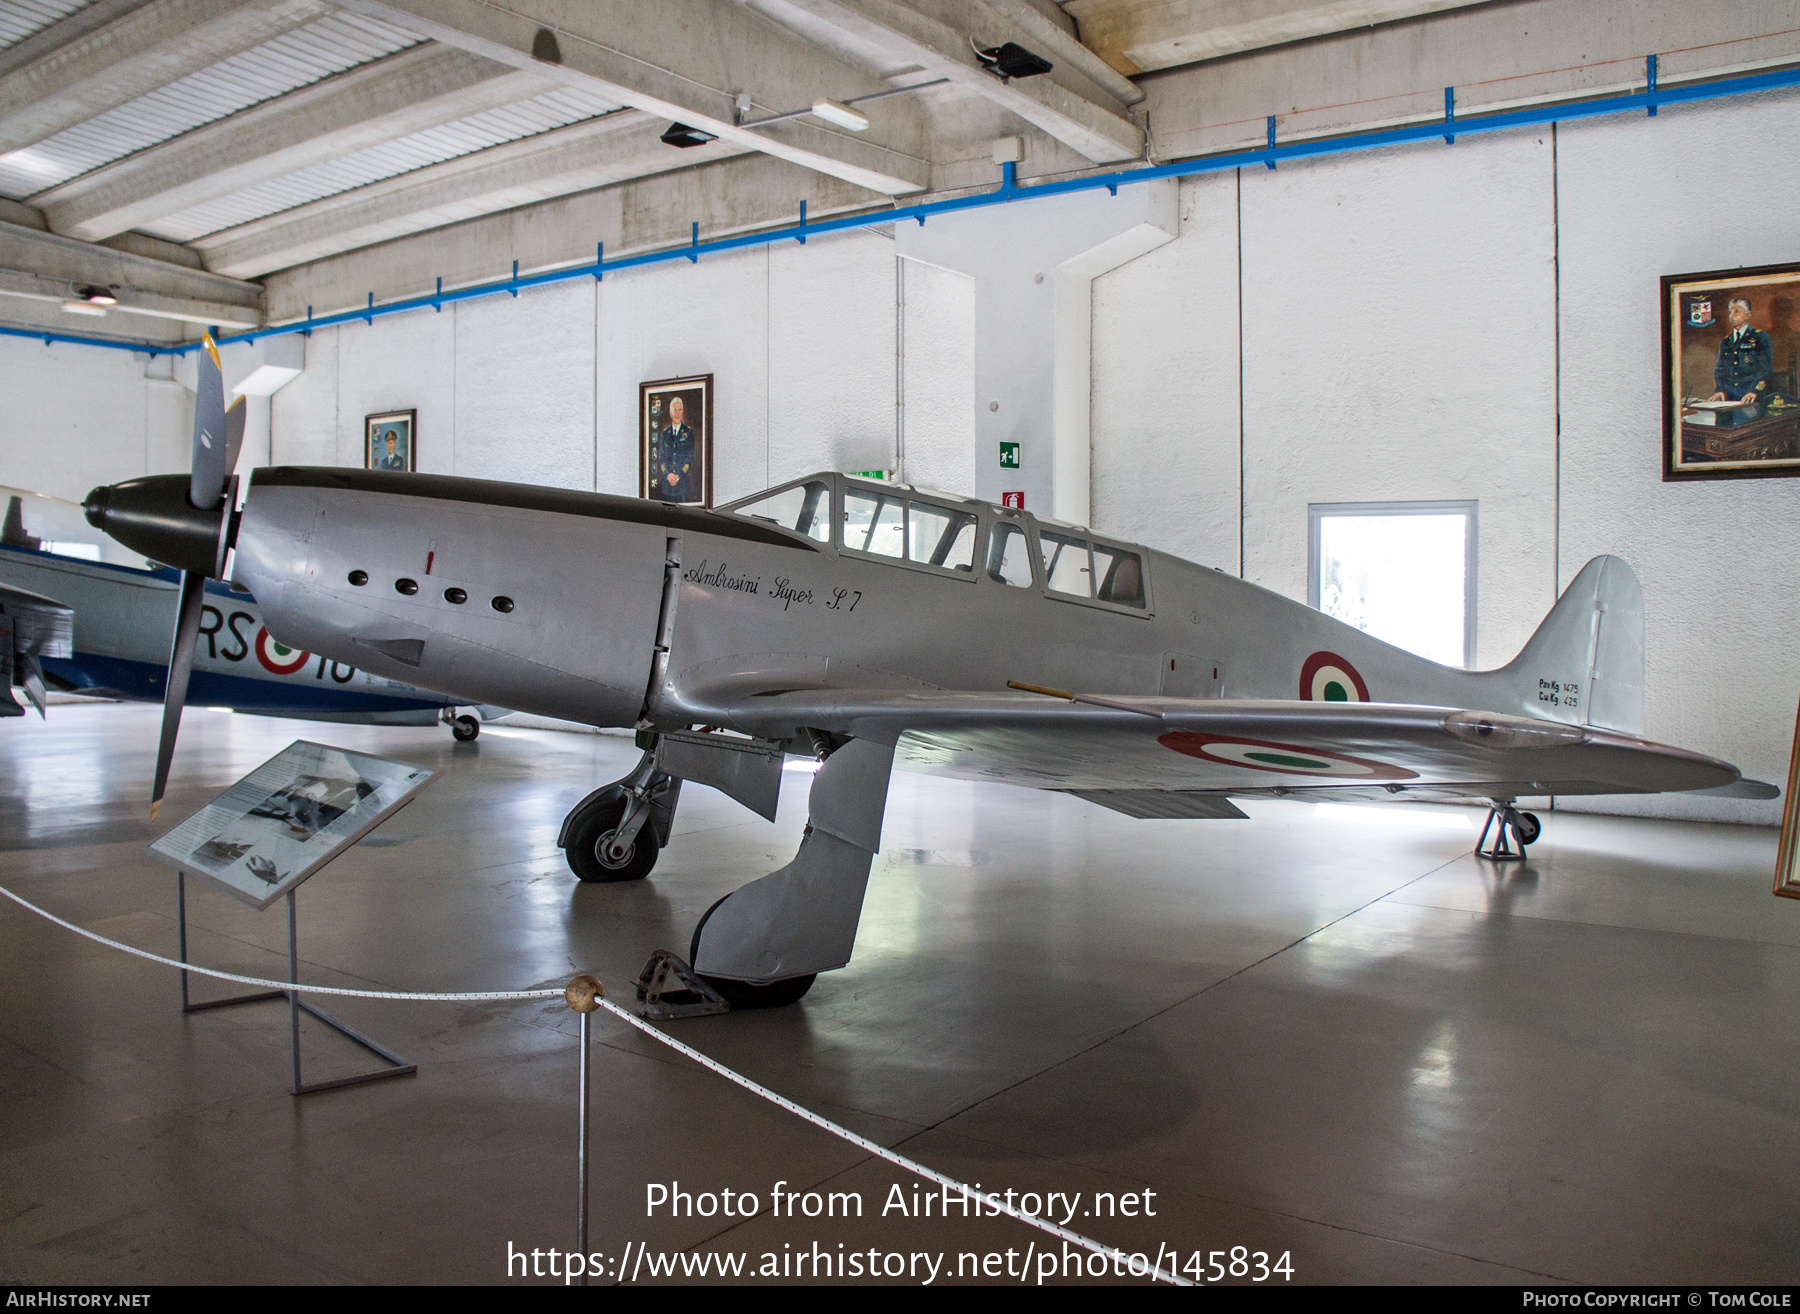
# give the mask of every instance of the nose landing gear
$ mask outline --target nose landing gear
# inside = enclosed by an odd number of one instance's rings
[[[1477,844],[1476,855],[1495,861],[1523,860],[1526,856],[1526,847],[1537,839],[1541,832],[1541,821],[1534,814],[1517,810],[1510,801],[1495,800],[1491,808]],[[1490,829],[1496,830],[1493,848],[1484,848]],[[1517,852],[1512,851],[1508,843],[1508,832],[1519,847]]]

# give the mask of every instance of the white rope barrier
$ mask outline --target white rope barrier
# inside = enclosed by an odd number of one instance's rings
[[[873,1155],[928,1180],[979,1205],[981,1210],[1006,1215],[1106,1258],[1126,1258],[1120,1250],[1020,1210],[995,1194],[978,1191],[854,1132],[811,1111],[727,1067],[690,1046],[668,1035],[604,997],[598,1000],[599,1005],[632,1026],[732,1082]],[[1180,1286],[1194,1286],[1193,1282],[1153,1265],[1135,1276],[1146,1276]]]
[[[601,996],[597,1004],[629,1025],[737,1085],[870,1154],[932,1182],[974,1204],[980,1212],[1005,1215],[1107,1259],[1128,1263],[1131,1257],[1120,1250],[1019,1209],[996,1194],[976,1190],[811,1111],[713,1059]],[[51,922],[95,942],[156,963],[226,981],[276,990],[380,999],[451,1002],[475,1002],[565,997],[565,987],[504,991],[458,992],[412,992],[367,990],[271,980],[198,967],[107,938],[61,918],[0,885],[0,894]],[[1147,1261],[1145,1271],[1130,1274],[1185,1287],[1196,1283]]]
[[[452,1002],[475,1002],[564,997],[563,987],[502,991],[468,992],[406,992],[369,990],[264,979],[195,966],[107,938],[56,916],[0,885],[0,893],[21,906],[58,925],[90,940],[141,958],[183,971],[241,984],[297,993],[326,994],[363,998]]]

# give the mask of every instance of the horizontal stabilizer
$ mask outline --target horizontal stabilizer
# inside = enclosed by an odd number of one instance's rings
[[[1745,778],[1726,785],[1688,792],[1710,796],[1758,800],[1770,800],[1780,797],[1780,790],[1775,784]]]

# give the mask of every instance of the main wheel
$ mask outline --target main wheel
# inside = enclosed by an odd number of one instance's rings
[[[1514,836],[1521,849],[1536,841],[1541,832],[1541,823],[1538,817],[1528,812],[1516,812],[1513,817],[1513,826]]]
[[[451,724],[453,736],[456,741],[466,743],[476,740],[480,732],[480,722],[476,717],[466,714],[455,717]]]
[[[625,799],[616,798],[597,806],[576,821],[568,837],[565,853],[570,868],[582,881],[606,883],[639,880],[647,876],[655,865],[660,851],[648,820],[639,831],[626,855],[616,863],[605,859],[603,846],[617,828],[625,811]]]
[[[749,1010],[781,1007],[795,1003],[807,993],[816,979],[816,973],[758,984],[733,979],[701,975],[701,979],[716,991],[735,1010]],[[709,907],[697,924],[690,943],[689,964],[697,962],[702,932],[708,920],[729,895],[726,895]]]

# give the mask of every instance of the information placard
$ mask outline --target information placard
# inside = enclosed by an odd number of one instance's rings
[[[261,910],[278,900],[411,800],[439,772],[323,744],[297,740],[149,846],[148,851],[155,859],[207,880]]]

